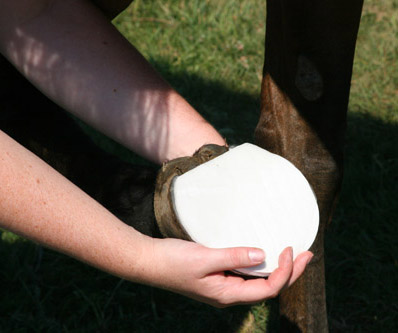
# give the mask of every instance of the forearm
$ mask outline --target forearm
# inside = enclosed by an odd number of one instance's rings
[[[1,227],[11,230],[46,246],[67,254],[96,267],[122,277],[135,281],[143,282],[144,277],[140,274],[145,256],[151,247],[151,239],[139,233],[119,220],[99,204],[41,160],[0,131],[0,223]]]
[[[91,125],[138,153],[158,163],[177,157],[190,155],[203,144],[208,143],[224,144],[224,140],[198,113],[159,76],[139,53],[107,20],[90,2],[71,0],[56,1],[40,1],[52,3],[46,7],[44,4],[40,10],[23,13],[4,0],[6,4],[2,15],[13,10],[20,14],[1,18],[3,22],[0,31],[0,51],[38,87],[53,100]]]

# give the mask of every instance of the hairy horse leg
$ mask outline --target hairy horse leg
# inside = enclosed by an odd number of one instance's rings
[[[260,119],[255,132],[255,137],[257,144],[288,159],[298,167],[308,179],[316,194],[320,211],[320,228],[316,239],[312,247],[315,256],[303,276],[280,296],[281,331],[296,332],[328,332],[325,293],[323,237],[325,227],[330,219],[342,181],[343,165],[343,145],[353,60],[356,40],[362,8],[362,0],[347,1],[343,0],[312,1],[308,0],[268,0],[267,5],[266,50],[262,88],[262,103]]]
[[[0,57],[0,129],[38,156],[111,211],[123,221],[141,232],[154,237],[160,237],[153,210],[153,195],[157,169],[130,164],[100,149],[71,117],[63,110],[48,99],[35,88],[12,67],[5,59]]]

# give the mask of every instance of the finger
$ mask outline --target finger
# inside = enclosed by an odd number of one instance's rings
[[[289,287],[302,275],[309,262],[311,261],[314,255],[309,251],[307,251],[302,253],[294,260],[292,273],[287,285]]]
[[[290,246],[283,251],[279,257],[279,267],[271,273],[271,274],[268,278],[269,287],[273,290],[273,294],[278,294],[281,289],[287,284],[292,274],[293,268],[293,251]]]
[[[279,257],[279,267],[271,274],[267,280],[262,278],[251,280],[247,280],[239,279],[239,277],[228,277],[226,280],[226,290],[224,294],[225,299],[227,299],[229,304],[247,304],[259,302],[269,298],[273,298],[277,296],[283,288],[287,285],[292,274],[293,269],[292,248],[286,248]]]
[[[205,268],[205,274],[230,270],[255,266],[260,264],[264,262],[265,258],[265,254],[263,250],[257,248],[235,247],[236,248],[214,249],[209,249],[209,251],[206,259],[208,263]]]

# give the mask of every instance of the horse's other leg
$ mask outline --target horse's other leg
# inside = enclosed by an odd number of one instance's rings
[[[153,195],[155,184],[156,172],[154,168],[132,165],[121,160],[115,156],[107,153],[94,144],[89,136],[85,134],[77,123],[61,109],[42,94],[15,70],[5,59],[0,57],[0,129],[45,161],[116,215],[123,221],[141,232],[151,236],[160,237],[153,210]]]
[[[298,332],[328,332],[325,298],[323,235],[325,227],[330,219],[342,180],[343,166],[343,143],[355,45],[362,7],[362,0],[328,0],[322,1],[300,0],[277,0],[267,1],[266,50],[262,88],[262,103],[260,119],[255,132],[255,136],[257,144],[288,159],[298,167],[308,179],[316,194],[321,215],[319,232],[311,250],[316,254],[302,277],[290,288],[283,292],[280,299],[281,331]]]

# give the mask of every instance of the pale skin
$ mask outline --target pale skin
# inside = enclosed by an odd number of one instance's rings
[[[131,46],[109,22],[105,15],[89,1],[75,0],[24,0],[16,1],[0,0],[0,50],[24,75],[53,100],[75,115],[144,157],[158,163],[178,157],[189,155],[206,143],[225,144],[224,138],[157,74],[135,48]],[[154,239],[143,235],[125,224],[40,159],[0,131],[0,226],[115,275],[131,281],[170,290],[218,307],[240,304],[255,303],[277,295],[282,289],[291,285],[301,275],[312,256],[310,252],[301,253],[293,262],[291,248],[285,249],[280,256],[279,267],[266,279],[245,280],[241,277],[226,275],[224,271],[256,265],[264,261],[265,255],[262,250],[246,247],[223,249],[210,249],[194,243],[175,239]],[[106,11],[106,1],[101,1],[102,7]]]

